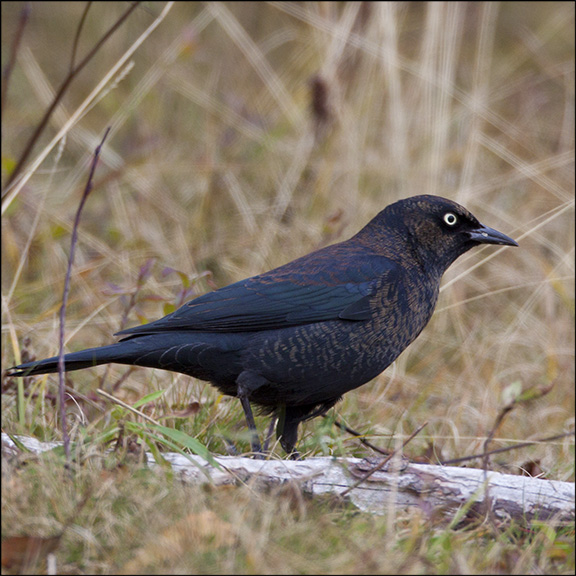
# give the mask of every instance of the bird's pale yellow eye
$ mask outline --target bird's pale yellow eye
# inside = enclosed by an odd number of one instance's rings
[[[455,226],[458,220],[455,214],[449,212],[445,214],[443,218],[445,223],[450,226]]]

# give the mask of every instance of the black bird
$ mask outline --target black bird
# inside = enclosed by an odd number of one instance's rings
[[[277,436],[288,455],[294,453],[299,422],[324,414],[343,394],[368,382],[386,369],[418,335],[430,320],[437,301],[442,274],[461,255],[479,244],[518,245],[515,241],[502,233],[483,225],[466,209],[455,202],[437,196],[423,195],[401,200],[387,207],[350,239],[321,249],[263,274],[240,281],[190,301],[173,313],[153,322],[121,331],[125,337],[115,344],[64,355],[65,369],[69,371],[110,363],[144,366],[182,373],[210,382],[223,393],[240,399],[252,437],[252,450],[257,453],[261,451],[250,403],[278,417]],[[58,372],[58,356],[49,359],[24,363],[9,370],[11,377]]]

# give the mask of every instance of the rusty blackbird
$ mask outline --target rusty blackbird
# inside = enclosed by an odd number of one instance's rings
[[[261,449],[250,403],[278,417],[277,436],[288,455],[294,453],[299,422],[324,414],[346,393],[368,382],[386,369],[419,334],[430,320],[437,301],[441,277],[455,259],[476,245],[486,244],[517,246],[515,241],[497,230],[484,226],[465,208],[454,202],[437,196],[422,195],[401,200],[385,208],[352,238],[323,248],[265,273],[235,283],[191,300],[173,313],[153,322],[120,331],[122,339],[115,344],[65,354],[65,370],[71,371],[109,363],[143,366],[177,372],[210,382],[223,393],[240,399],[252,435],[251,448],[258,454]],[[12,377],[58,372],[58,357],[25,363],[8,370]]]

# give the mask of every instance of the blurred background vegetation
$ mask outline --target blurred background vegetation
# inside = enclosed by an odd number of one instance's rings
[[[417,194],[438,194],[462,203],[486,224],[519,240],[520,249],[483,248],[464,255],[447,273],[436,314],[419,339],[381,377],[349,395],[335,408],[336,416],[383,447],[390,447],[428,420],[427,428],[410,446],[409,456],[452,458],[477,453],[514,388],[551,391],[513,408],[497,431],[493,448],[564,432],[574,427],[574,4],[570,2],[192,2],[139,4],[62,90],[66,77],[132,5],[120,2],[92,3],[70,2],[2,2],[2,183],[2,369],[28,357],[50,357],[58,351],[58,317],[74,218],[96,146],[111,125],[80,227],[66,322],[67,350],[107,344],[124,325],[156,319],[194,296],[266,270],[354,233],[391,201]],[[125,478],[129,493],[103,479],[101,500],[131,514],[110,514],[87,505],[78,523],[100,526],[99,536],[71,535],[60,573],[103,573],[121,569],[143,544],[183,514],[212,513],[235,524],[245,522],[250,537],[198,547],[197,573],[371,573],[496,571],[539,569],[551,573],[573,572],[555,538],[543,538],[548,547],[507,536],[505,541],[450,534],[450,545],[428,532],[426,520],[357,519],[351,511],[317,508],[292,496],[272,498],[247,492],[192,496],[166,479],[138,481]],[[166,392],[146,408],[151,415],[200,439],[212,451],[225,454],[227,436],[247,450],[242,412],[236,400],[221,397],[208,384],[165,372],[114,366],[69,374],[68,385],[77,392],[68,408],[73,438],[101,434],[126,418],[94,394],[100,386],[130,404],[155,389]],[[51,530],[74,510],[76,484],[63,500],[58,468],[47,466],[43,482],[20,478],[3,497],[3,531]],[[3,430],[53,440],[61,434],[55,402],[57,377],[26,380],[18,408],[17,382],[3,382]],[[493,467],[515,474],[527,467],[559,480],[574,480],[573,439],[569,438],[494,457]],[[306,455],[367,455],[369,451],[325,420],[305,424],[299,449]],[[171,572],[190,567],[191,560],[157,559],[130,569]],[[28,145],[59,89],[63,95],[33,146]],[[94,486],[101,480],[84,470],[83,484]],[[122,58],[136,41],[142,42],[124,63]]]

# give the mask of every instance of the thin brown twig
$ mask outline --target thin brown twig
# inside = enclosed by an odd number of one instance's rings
[[[497,431],[504,419],[507,414],[514,408],[515,402],[511,402],[511,403],[503,407],[499,413],[496,419],[494,424],[488,434],[484,442],[483,459],[483,467],[485,474],[488,470],[489,458],[490,454],[488,450],[488,446],[493,439]]]
[[[69,73],[73,72],[80,38],[82,30],[84,26],[89,11],[93,3],[94,2],[87,2],[78,26],[76,32],[74,40],[69,69]]]
[[[482,505],[484,509],[485,517],[489,520],[492,525],[495,525],[496,518],[495,520],[494,510],[488,477],[489,456],[488,449],[489,444],[493,439],[497,431],[507,414],[510,413],[516,404],[516,398],[503,407],[498,414],[493,425],[488,434],[484,442],[482,464],[485,488],[486,488],[485,495]]]
[[[123,330],[126,326],[129,316],[131,312],[137,304],[137,298],[141,290],[151,273],[152,267],[154,263],[154,259],[150,259],[140,268],[135,289],[131,292],[129,300],[124,308],[118,331]],[[113,391],[115,392],[125,380],[129,374],[133,371],[135,367],[132,367],[123,374],[119,380],[117,380],[113,387]],[[100,380],[100,387],[105,388],[105,383],[111,370],[111,365],[107,364],[104,372]]]
[[[334,425],[342,430],[347,432],[358,439],[360,442],[369,448],[383,455],[388,456],[391,451],[380,448],[369,441],[365,438],[363,434],[349,427],[345,424],[337,420],[334,420]],[[324,415],[325,419],[328,415]]]
[[[394,457],[397,452],[411,442],[413,438],[417,436],[421,431],[429,422],[425,422],[418,428],[406,439],[401,448],[393,451],[376,466],[368,472],[361,478],[356,482],[341,493],[339,494],[340,498],[344,498],[350,491],[356,488],[365,481],[376,472],[380,470]]]
[[[11,75],[15,65],[19,48],[23,35],[24,30],[28,21],[30,13],[30,3],[26,1],[20,13],[20,16],[13,41],[8,62],[3,72],[0,108],[1,117],[3,117]]]
[[[489,451],[458,458],[446,460],[438,460],[437,465],[450,465],[457,464],[493,455],[527,447],[537,444],[541,444],[554,441],[566,437],[575,435],[575,430],[543,438],[539,438],[531,441],[527,441],[510,446],[500,448]],[[390,450],[383,449],[373,444],[365,438],[363,434],[353,429],[339,421],[335,419],[334,425],[355,437],[362,443],[371,449],[386,456],[390,454]]]
[[[537,444],[540,444],[557,440],[566,437],[574,435],[575,431],[571,431],[548,437],[524,442],[510,446],[500,448],[474,455],[453,459],[440,461],[439,465],[448,465],[460,463],[476,459],[483,458],[488,455],[492,455],[519,449]]]
[[[34,147],[47,125],[54,111],[66,92],[73,80],[77,77],[80,72],[98,52],[105,43],[124,22],[141,2],[134,2],[130,7],[112,26],[80,62],[79,64],[71,69],[57,91],[52,102],[29,139],[14,169],[10,175],[4,188],[6,190],[18,177],[30,155]]]
[[[70,459],[70,440],[67,429],[65,399],[65,386],[64,373],[65,369],[64,354],[64,336],[66,308],[69,290],[71,273],[77,241],[79,224],[82,211],[86,201],[93,187],[93,178],[98,161],[101,149],[112,127],[108,127],[99,146],[95,150],[87,183],[81,198],[72,229],[71,244],[70,252],[60,313],[59,346],[59,357],[58,362],[60,415],[62,426],[64,447],[67,463]]]

